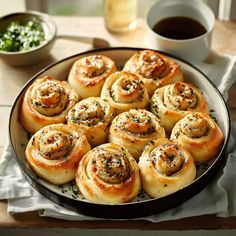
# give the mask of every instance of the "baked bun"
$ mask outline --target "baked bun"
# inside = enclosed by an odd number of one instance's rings
[[[149,96],[152,96],[155,89],[174,82],[179,81],[183,81],[183,74],[181,70],[179,65],[174,61],[167,57],[155,51],[149,50],[145,50],[135,53],[125,64],[123,70],[132,72],[142,76],[144,83],[148,90]]]
[[[24,96],[21,107],[20,115],[20,119],[23,126],[27,131],[34,133],[43,127],[50,124],[61,123],[66,122],[66,116],[68,112],[77,102],[79,98],[75,90],[70,87],[66,81],[60,81],[48,76],[43,77],[43,78],[35,80],[33,84],[28,88]]]
[[[84,197],[90,201],[95,203],[108,204],[117,204],[131,201],[138,193],[141,187],[141,184],[138,166],[135,160],[128,151],[118,145],[108,143],[98,146],[87,153],[83,158],[79,164],[76,176],[76,183]]]
[[[170,139],[178,143],[187,149],[188,149],[197,164],[206,162],[210,160],[216,156],[219,152],[223,144],[224,138],[222,133],[220,129],[213,119],[207,114],[198,112],[194,112],[189,114],[182,119],[178,122],[177,122],[172,131]]]
[[[78,164],[82,157],[90,150],[90,146],[85,136],[71,127],[65,124],[54,124],[45,127],[41,129],[33,135],[27,145],[25,152],[27,161],[32,169],[36,172],[36,174],[51,183],[56,184],[63,184],[68,182],[74,179],[76,172]]]
[[[141,78],[137,75],[129,72],[122,71],[120,72],[116,72],[110,75],[108,79],[106,80],[102,89],[101,96],[102,98],[107,100],[110,104],[110,105],[116,109],[118,113],[124,112],[129,110],[133,108],[145,108],[149,102],[149,98],[148,93]]]
[[[69,112],[67,116],[67,123],[84,132],[89,142],[93,147],[101,144],[107,142],[109,127],[113,118],[115,117],[115,113],[113,108],[109,104],[109,103],[105,101],[98,97],[87,98],[82,100],[73,107]]]
[[[116,66],[114,61],[107,57],[102,55],[91,55],[79,59],[75,61],[69,73],[68,80],[69,84],[75,89],[82,99],[90,97],[99,97],[103,85],[108,76],[112,73],[116,71]]]
[[[140,156],[144,147],[150,140],[154,140],[165,136],[165,132],[164,128],[160,124],[159,119],[149,111],[142,109],[131,109],[130,111],[124,112],[119,115],[115,117],[110,128],[109,138],[109,142],[117,144],[127,149],[137,161]]]
[[[144,191],[152,197],[159,198],[173,193],[191,184],[195,178],[196,174],[196,169],[193,158],[187,150],[178,144],[174,143],[167,139],[164,138],[153,141],[146,145],[138,163],[140,171],[141,178]]]
[[[176,122],[191,112],[203,112],[208,113],[208,105],[206,100],[204,96],[200,90],[193,85],[189,83],[183,82],[176,82],[165,86],[156,90],[154,94],[151,99],[151,110],[160,120],[167,132],[170,133]]]

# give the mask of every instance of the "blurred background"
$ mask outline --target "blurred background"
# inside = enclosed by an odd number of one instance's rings
[[[0,16],[6,14],[16,11],[21,11],[26,9],[35,10],[41,11],[52,15],[91,16],[103,16],[103,0],[9,0],[0,0]],[[224,20],[236,19],[236,0],[199,0],[207,3],[213,10],[217,18]],[[145,17],[150,6],[154,4],[157,0],[138,0],[138,9],[137,13],[138,17]],[[161,0],[164,1],[169,1],[167,0]]]
[[[6,0],[0,0],[0,15],[8,14],[8,13],[21,10],[28,9],[32,9],[42,11],[52,15],[64,15],[68,16],[69,15],[74,16],[78,15],[79,16],[103,16],[103,0],[10,0],[12,1]],[[150,6],[158,0],[138,0],[138,17],[145,17],[146,14]]]

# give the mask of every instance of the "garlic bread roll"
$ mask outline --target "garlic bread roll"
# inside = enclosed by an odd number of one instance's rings
[[[138,193],[141,187],[141,184],[138,166],[135,160],[128,151],[121,147],[115,144],[108,143],[96,147],[90,151],[84,156],[79,165],[76,176],[76,183],[80,190],[83,195],[90,201],[95,203],[108,204],[116,204],[128,202],[132,200]]]
[[[155,51],[149,50],[144,50],[136,53],[127,61],[123,69],[125,71],[129,71],[136,74],[140,75],[143,79],[144,83],[148,90],[149,96],[152,96],[156,89],[165,85],[178,81],[183,81],[183,74],[181,70],[179,65],[174,61],[167,57]]]
[[[150,112],[146,110],[142,109],[133,109],[122,113],[115,117],[111,125],[109,133],[109,142],[117,144],[127,149],[137,161],[142,153],[144,147],[150,140],[154,140],[165,136],[165,132],[164,128],[160,124],[160,122],[158,118]]]
[[[194,111],[208,113],[208,105],[205,97],[200,90],[193,85],[189,83],[183,82],[176,82],[173,84],[167,85],[161,88],[157,89],[151,99],[151,110],[160,120],[167,132],[170,133],[176,122],[182,118],[189,113]]]
[[[69,84],[74,88],[82,99],[90,97],[99,97],[103,85],[105,81],[109,75],[117,70],[116,67],[115,62],[109,58],[103,55],[91,55],[79,59],[73,64],[71,69],[69,73],[68,80]]]
[[[74,179],[76,172],[78,164],[82,157],[91,149],[89,144],[85,136],[81,133],[69,126],[65,124],[53,124],[42,128],[32,136],[30,140],[27,145],[25,152],[27,161],[36,174],[51,183],[56,184],[63,184],[68,182]]]
[[[87,98],[82,100],[73,107],[69,112],[67,116],[67,123],[82,131],[86,136],[89,142],[93,147],[101,144],[107,142],[109,127],[113,118],[115,117],[115,113],[114,109],[110,106],[108,102],[105,101],[98,97]]]
[[[56,80],[48,76],[43,77],[43,78],[35,80],[33,84],[28,88],[24,96],[21,107],[20,113],[20,117],[21,123],[26,130],[30,132],[34,133],[43,127],[50,124],[61,123],[66,123],[66,116],[68,112],[78,101],[79,97],[75,90],[70,87],[66,81],[62,81]]]
[[[173,193],[189,185],[194,181],[196,174],[196,169],[193,158],[187,150],[178,144],[174,143],[167,139],[162,138],[157,140],[149,142],[145,147],[138,164],[139,166],[143,189],[148,194],[152,197],[160,198]]]
[[[149,98],[148,93],[141,78],[137,75],[129,72],[122,71],[120,72],[116,72],[110,75],[107,80],[106,80],[102,89],[101,96],[102,98],[107,100],[110,104],[110,105],[116,109],[118,113],[124,112],[129,110],[133,108],[145,108],[149,102]]]
[[[204,163],[214,158],[219,152],[223,144],[224,138],[222,132],[218,126],[212,118],[207,114],[198,112],[194,112],[189,114],[182,119],[178,122],[177,122],[172,131],[170,138],[184,147],[189,150],[194,159],[196,164]]]

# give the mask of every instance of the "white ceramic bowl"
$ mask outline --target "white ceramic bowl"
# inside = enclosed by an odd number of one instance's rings
[[[48,56],[53,45],[56,34],[56,26],[50,17],[46,14],[34,11],[28,11],[24,12],[19,12],[6,15],[0,18],[0,32],[4,32],[9,24],[13,21],[19,21],[19,23],[25,23],[28,21],[37,18],[42,25],[45,35],[45,40],[38,46],[31,49],[27,51],[11,52],[0,51],[0,58],[10,65],[17,66],[25,66],[35,64],[41,61]]]
[[[164,51],[191,61],[204,61],[208,57],[211,47],[211,43],[212,33],[215,21],[215,17],[212,11],[204,2],[197,0],[170,0],[166,1],[157,1],[150,9],[147,15],[147,24],[149,31],[150,45],[155,49]],[[206,33],[194,38],[186,39],[173,39],[161,36],[152,30],[155,24],[160,21],[167,18],[174,17],[178,17],[178,16],[190,18],[202,24],[206,30]]]

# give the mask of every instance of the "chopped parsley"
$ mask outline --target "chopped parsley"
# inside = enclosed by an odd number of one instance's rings
[[[9,52],[26,51],[31,50],[29,49],[39,46],[44,40],[45,42],[45,34],[42,26],[38,19],[32,19],[24,24],[20,24],[20,22],[16,21],[12,21],[8,26],[5,32],[0,32],[0,50]]]

